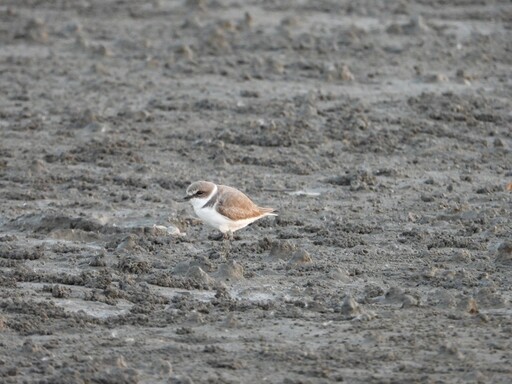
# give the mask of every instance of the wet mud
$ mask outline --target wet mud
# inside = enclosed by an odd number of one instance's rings
[[[512,5],[507,1],[199,1],[63,1],[5,0],[0,5],[0,351],[0,381],[6,383],[432,383],[509,383],[512,377],[512,29]],[[190,206],[179,201],[190,182],[203,179],[238,187],[261,205],[278,208],[280,216],[265,218],[236,233],[227,257],[215,231],[199,222]]]

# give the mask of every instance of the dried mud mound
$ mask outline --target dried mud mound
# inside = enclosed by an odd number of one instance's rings
[[[0,310],[0,383],[165,383],[240,382],[303,383],[469,382],[508,383],[512,375],[512,280],[512,169],[511,4],[506,1],[480,2],[370,1],[169,1],[127,2],[91,0],[79,2],[4,1],[0,5]],[[179,199],[190,182],[205,178],[242,189],[262,205],[278,208],[280,216],[260,220],[237,234],[228,251]]]

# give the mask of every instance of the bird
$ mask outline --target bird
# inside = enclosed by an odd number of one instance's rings
[[[218,185],[209,181],[196,181],[188,186],[184,200],[191,203],[196,214],[202,221],[219,230],[223,235],[225,240],[232,238],[234,232],[243,228],[257,220],[267,216],[277,216],[275,208],[260,207],[254,203],[247,195],[235,188],[223,185]]]

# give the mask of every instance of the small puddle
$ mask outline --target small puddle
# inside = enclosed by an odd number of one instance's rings
[[[123,300],[118,301],[115,306],[113,306],[100,302],[84,301],[80,299],[54,299],[53,301],[56,306],[63,308],[67,311],[75,313],[82,311],[86,314],[94,318],[105,319],[122,315],[128,313],[133,304]]]

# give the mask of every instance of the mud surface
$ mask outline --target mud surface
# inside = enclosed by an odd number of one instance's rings
[[[512,6],[509,1],[164,1],[61,1],[3,0],[0,7],[0,381],[4,383],[318,383],[455,382],[507,383],[512,378],[512,167]],[[226,259],[214,231],[197,221],[190,206],[177,202],[191,181],[206,179],[240,188],[261,205],[279,208],[280,217],[264,219],[239,232]]]

